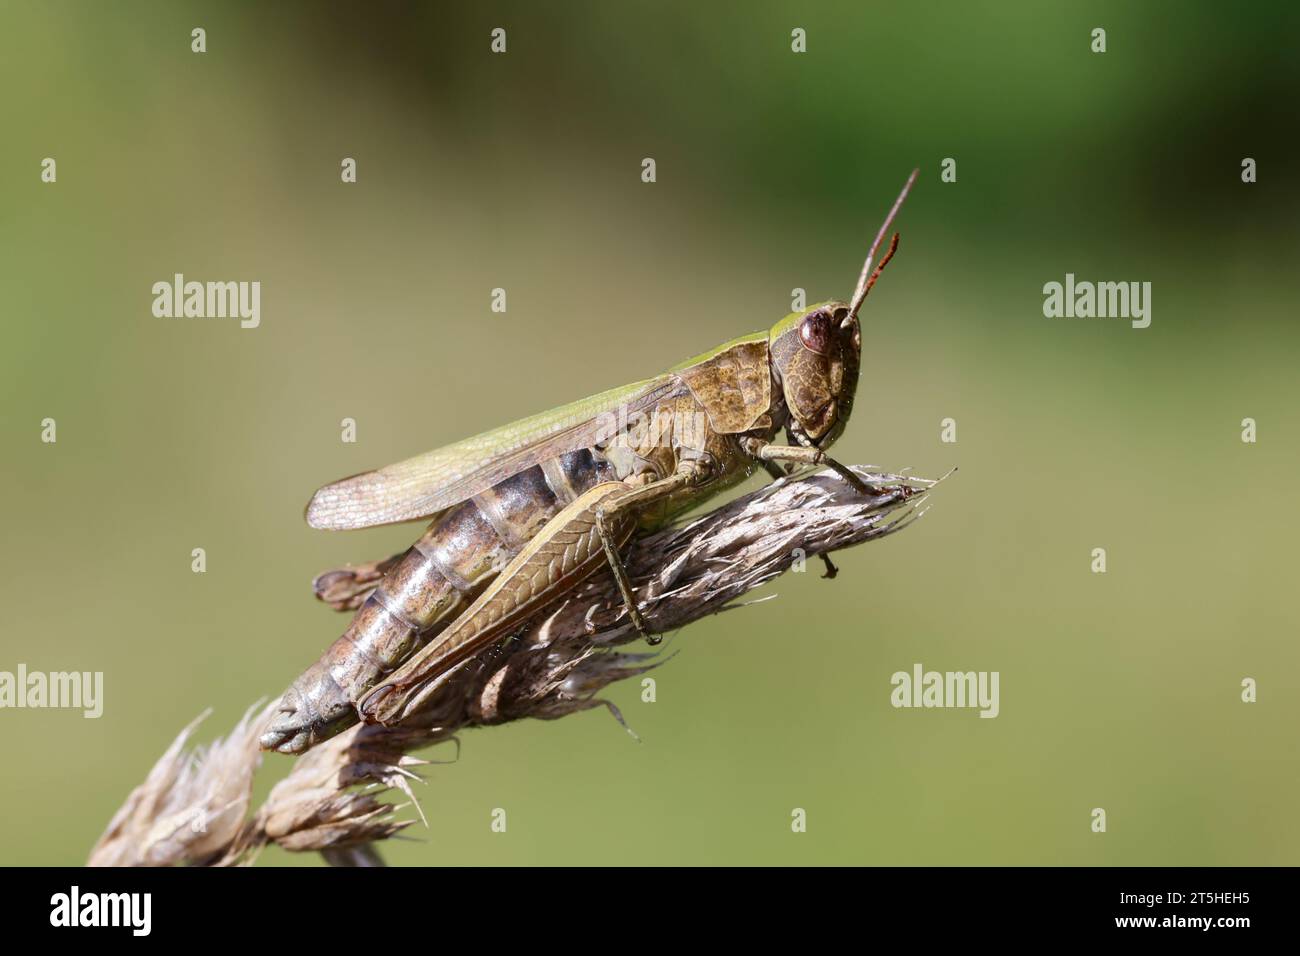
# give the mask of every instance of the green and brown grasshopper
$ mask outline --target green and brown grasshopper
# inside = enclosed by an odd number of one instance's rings
[[[788,315],[768,330],[744,336],[689,360],[656,378],[617,388],[386,467],[324,486],[312,498],[305,515],[312,528],[347,529],[433,518],[424,535],[404,554],[370,565],[327,573],[316,580],[317,595],[340,609],[359,609],[345,633],[282,696],[279,712],[260,741],[264,749],[301,753],[358,721],[395,724],[421,705],[446,676],[607,564],[620,588],[629,620],[649,639],[622,566],[621,549],[634,535],[651,532],[763,467],[776,478],[785,473],[783,465],[827,465],[863,491],[860,479],[825,453],[847,424],[858,380],[861,349],[858,311],[897,246],[898,234],[874,270],[872,260],[917,176],[914,170],[874,239],[850,302],[825,302]],[[791,444],[773,441],[783,429]]]

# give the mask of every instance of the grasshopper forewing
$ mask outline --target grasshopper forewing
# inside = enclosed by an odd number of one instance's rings
[[[560,575],[533,595],[520,591],[539,549],[569,547],[601,514],[610,520],[600,549],[618,581],[632,621],[644,631],[617,553],[632,533],[647,533],[748,477],[759,465],[778,475],[784,465],[828,465],[860,488],[861,480],[825,453],[848,422],[858,381],[862,342],[857,313],[898,242],[872,270],[874,255],[917,175],[914,170],[877,234],[850,302],[828,301],[785,316],[768,330],[748,334],[688,360],[655,378],[614,389],[387,467],[326,485],[307,506],[307,523],[318,528],[357,528],[425,518],[432,522],[408,552],[383,562],[318,579],[318,594],[341,609],[360,606],[346,632],[283,694],[279,713],[260,741],[265,748],[299,753],[356,722],[361,700],[368,720],[396,720],[423,699],[441,676],[510,627],[574,587],[574,580]],[[587,547],[583,576],[600,566]],[[774,440],[783,430],[789,443]]]
[[[305,512],[311,527],[326,529],[352,529],[403,522],[428,517],[490,489],[518,473],[566,453],[594,446],[615,426],[620,410],[636,415],[677,390],[670,376],[665,375],[595,395],[383,468],[334,482],[316,491]]]

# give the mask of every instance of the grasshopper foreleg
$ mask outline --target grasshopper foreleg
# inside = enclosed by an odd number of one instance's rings
[[[879,495],[885,493],[884,489],[869,485],[847,467],[829,456],[821,449],[811,446],[792,446],[765,443],[757,446],[756,450],[751,453],[762,462],[786,462],[811,465],[827,465],[860,494]]]

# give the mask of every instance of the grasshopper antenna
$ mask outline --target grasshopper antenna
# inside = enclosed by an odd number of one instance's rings
[[[850,305],[849,315],[844,319],[842,326],[847,327],[849,323],[857,319],[858,313],[869,291],[897,248],[898,234],[894,235],[889,250],[873,272],[872,261],[884,237],[899,211],[919,173],[919,169],[914,169],[909,177],[874,239],[861,271],[857,286]]]

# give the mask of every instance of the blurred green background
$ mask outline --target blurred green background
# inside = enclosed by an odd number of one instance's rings
[[[652,705],[628,682],[609,693],[645,742],[637,745],[603,711],[466,733],[459,763],[431,768],[422,794],[431,825],[385,851],[390,863],[1295,864],[1299,669],[1295,588],[1298,363],[1295,5],[1251,4],[1248,15],[1217,3],[591,3],[541,4],[6,3],[0,7],[0,269],[4,532],[0,669],[104,671],[105,716],[48,710],[1,711],[0,845],[5,863],[78,863],[178,730],[209,705],[201,740],[226,731],[253,700],[278,694],[347,624],[310,596],[315,572],[404,549],[418,525],[336,534],[308,530],[301,509],[316,486],[659,370],[786,314],[794,286],[814,300],[849,295],[868,241],[912,166],[923,172],[900,221],[901,251],[864,310],[864,381],[839,458],[936,475],[959,465],[919,526],[839,557],[840,579],[788,574],[770,588],[780,599],[703,622],[676,635]],[[1001,672],[1001,715],[891,709],[889,676],[913,665]],[[262,281],[262,325],[153,318],[151,285],[178,271],[190,278]],[[1153,324],[1044,318],[1042,286],[1069,273],[1088,280],[1152,281]],[[273,755],[257,777],[260,796],[290,763]],[[489,30],[507,28],[508,54],[489,54]],[[1108,574],[1089,572],[1092,548],[1108,549]],[[342,157],[357,158],[359,182],[340,183]],[[319,863],[272,849],[262,864]],[[1259,183],[1241,183],[1242,157],[1259,161]],[[507,808],[508,833],[489,831],[491,808]],[[1240,702],[1243,677],[1259,681],[1259,703]],[[357,444],[340,442],[341,418],[358,420]],[[1091,808],[1107,809],[1108,833],[1090,832]],[[58,420],[58,444],[40,443],[44,417]],[[808,833],[791,833],[791,808],[807,809]],[[190,573],[193,547],[207,549],[208,573]],[[658,182],[640,182],[641,158],[656,158]],[[508,289],[508,313],[488,310],[496,286]],[[189,52],[193,27],[207,29],[207,53]],[[45,156],[57,158],[58,183],[40,183]],[[1239,440],[1245,416],[1258,420],[1258,443]],[[957,159],[957,183],[940,182],[942,158]],[[1107,29],[1107,53],[1089,52],[1095,26]],[[808,53],[790,52],[793,28],[807,30]],[[939,441],[945,417],[958,421],[957,444]]]

